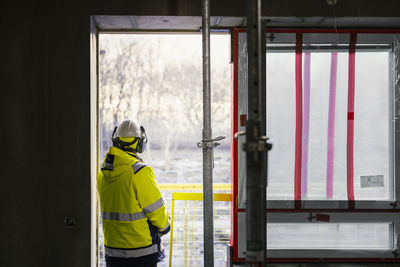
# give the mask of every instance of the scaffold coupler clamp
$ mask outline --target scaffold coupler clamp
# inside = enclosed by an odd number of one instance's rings
[[[220,141],[226,138],[224,137],[226,136],[220,136],[215,138],[209,139],[202,139],[200,143],[199,141],[197,144],[198,148],[206,148],[211,149],[212,167],[213,169],[214,167],[214,148],[220,145],[220,143],[215,141]]]
[[[220,141],[226,138],[224,137],[226,136],[220,136],[215,138],[209,139],[202,139],[200,143],[199,141],[197,144],[198,148],[214,148],[220,145],[220,143],[215,141]]]
[[[243,145],[243,150],[247,152],[266,152],[272,149],[272,144],[270,143],[268,143],[268,139],[266,136],[262,136],[257,140],[259,141],[251,142],[245,142]]]

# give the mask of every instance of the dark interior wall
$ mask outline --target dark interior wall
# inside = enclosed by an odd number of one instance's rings
[[[0,207],[2,220],[0,230],[0,266],[90,266],[90,192],[89,93],[89,51],[88,16],[83,13],[78,1],[57,1],[46,3],[36,1],[31,3],[10,5],[2,8],[1,25],[3,29],[1,41],[1,106],[3,110],[1,117],[4,146],[2,157],[4,167],[1,175],[2,181],[0,188]],[[71,229],[64,227],[64,219],[68,216],[76,217],[77,226]]]
[[[133,0],[61,0],[20,2],[10,1],[0,7],[1,40],[0,44],[1,132],[2,140],[0,200],[0,266],[90,266],[90,82],[89,15],[140,15],[201,16],[201,0],[149,0],[145,1]],[[264,16],[332,16],[332,9],[322,0],[295,1],[291,0],[270,0],[265,2]],[[396,17],[399,7],[398,0],[373,1],[369,0],[339,0],[336,10],[336,16]],[[211,15],[230,16],[244,16],[244,1],[232,0],[211,0]],[[72,228],[64,227],[64,219],[68,216],[75,217],[77,224]]]

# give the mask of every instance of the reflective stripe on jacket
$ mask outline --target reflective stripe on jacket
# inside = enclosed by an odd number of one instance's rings
[[[104,243],[107,247],[106,254],[110,256],[129,257],[137,257],[147,255],[155,252],[155,243],[160,250],[160,240],[158,233],[154,234],[154,229],[161,231],[169,227],[168,213],[166,207],[165,202],[157,185],[155,177],[152,168],[144,164],[134,155],[129,154],[115,147],[111,147],[104,160],[101,171],[99,172],[97,182],[97,190],[99,195],[103,225]],[[135,250],[124,251],[124,249],[133,249]]]

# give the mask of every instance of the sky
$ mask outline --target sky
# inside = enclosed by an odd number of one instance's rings
[[[200,34],[117,34],[100,34],[100,43],[103,38],[111,39],[110,41],[115,43],[116,47],[121,42],[138,39],[144,40],[150,46],[156,46],[159,39],[162,43],[162,46],[158,47],[161,54],[165,55],[164,57],[160,57],[160,62],[169,61],[173,59],[177,62],[181,61],[185,61],[189,59],[194,59],[201,62],[202,58],[202,35]],[[210,53],[214,64],[224,64],[230,62],[230,35],[218,33],[219,34],[212,34],[210,40],[210,46],[211,48]],[[116,54],[116,51],[107,51],[107,53]]]

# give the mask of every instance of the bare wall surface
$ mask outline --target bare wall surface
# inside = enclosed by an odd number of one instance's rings
[[[192,16],[201,16],[200,0],[172,0],[168,1],[154,0],[143,1],[133,0],[30,1],[25,3],[12,1],[2,4],[0,20],[2,32],[0,44],[1,116],[1,133],[3,144],[1,160],[2,166],[0,193],[1,222],[0,227],[0,266],[10,267],[17,266],[90,266],[90,79],[89,15]],[[339,0],[335,11],[322,0],[294,1],[286,0],[265,1],[263,15],[278,17],[331,17],[334,11],[337,17],[398,17],[399,4],[397,0],[374,1],[370,0]],[[211,16],[245,17],[244,1],[211,0]],[[68,216],[76,218],[76,225],[71,228],[64,227],[64,219]]]

